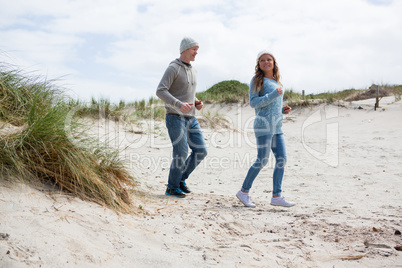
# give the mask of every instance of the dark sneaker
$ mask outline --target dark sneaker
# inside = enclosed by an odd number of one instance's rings
[[[178,189],[167,188],[165,194],[166,195],[173,196],[177,197],[182,198],[186,196],[181,189],[177,188]]]
[[[190,189],[188,188],[185,182],[186,181],[182,181],[181,183],[180,181],[180,189],[185,193],[191,193]]]

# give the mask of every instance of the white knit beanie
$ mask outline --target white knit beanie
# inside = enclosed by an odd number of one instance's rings
[[[270,52],[266,50],[262,50],[264,51],[259,52],[256,59],[257,62],[257,64],[261,56],[265,55],[266,54],[271,55],[273,58],[273,54]]]
[[[180,53],[181,53],[186,50],[190,48],[195,46],[199,46],[198,42],[196,41],[192,38],[188,37],[184,37],[181,42],[180,47]]]

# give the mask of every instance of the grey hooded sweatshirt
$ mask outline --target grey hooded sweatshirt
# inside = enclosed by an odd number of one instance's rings
[[[172,113],[182,115],[188,117],[195,117],[195,104],[196,96],[195,98],[196,90],[197,72],[192,66],[188,66],[182,62],[178,58],[170,63],[163,76],[158,86],[156,91],[156,95],[165,103],[166,113]],[[183,102],[193,104],[189,112],[185,113],[181,112],[180,108]]]

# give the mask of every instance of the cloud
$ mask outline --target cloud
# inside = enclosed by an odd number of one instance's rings
[[[401,1],[350,0],[328,1],[310,0],[280,1],[266,0],[244,1],[212,0],[195,2],[187,1],[134,1],[130,0],[115,2],[107,0],[57,1],[27,1],[4,1],[0,15],[0,50],[6,51],[21,66],[34,66],[50,76],[69,75],[65,78],[73,81],[72,90],[85,98],[99,94],[117,101],[121,99],[132,100],[152,96],[167,65],[179,55],[179,44],[182,36],[193,36],[201,45],[194,65],[198,71],[198,90],[202,91],[223,80],[235,79],[248,84],[253,75],[256,55],[261,49],[269,49],[274,53],[280,65],[284,86],[299,91],[304,90],[308,93],[366,87],[373,83],[402,84],[400,75],[402,56],[399,52],[402,42],[399,30],[402,26],[399,16],[402,10]]]
[[[384,5],[388,5],[393,4],[391,3],[395,0],[367,0],[368,3],[375,5],[380,5],[378,6]]]

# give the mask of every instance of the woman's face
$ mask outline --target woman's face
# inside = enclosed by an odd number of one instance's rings
[[[272,56],[268,54],[263,54],[259,59],[259,66],[261,70],[265,73],[270,72],[272,72],[274,68],[274,60]]]

